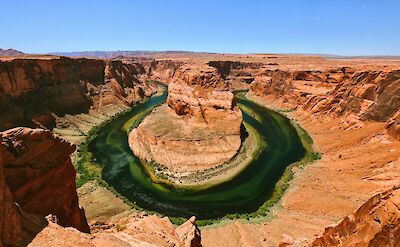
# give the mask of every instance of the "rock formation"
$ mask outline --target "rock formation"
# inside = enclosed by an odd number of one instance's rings
[[[175,74],[184,64],[184,63],[179,61],[163,60],[153,60],[149,62],[145,62],[145,66],[147,71],[147,75],[153,80],[155,80],[163,82],[168,83],[174,78]]]
[[[109,61],[90,59],[73,59],[62,57],[59,58],[35,59],[14,59],[10,61],[0,61],[0,130],[6,129],[18,126],[35,126],[51,128],[55,127],[55,119],[66,114],[88,113],[90,109],[98,109],[106,105],[131,105],[135,103],[146,95],[148,96],[157,91],[157,87],[149,84],[143,80],[139,80],[140,75],[145,72],[142,65],[135,63],[116,61]]]
[[[150,162],[153,161],[166,167],[180,172],[209,169],[228,161],[236,154],[241,145],[240,132],[242,121],[242,115],[240,109],[235,105],[233,93],[227,90],[227,86],[221,76],[219,76],[216,70],[210,67],[205,67],[201,72],[193,70],[179,70],[175,72],[173,77],[169,83],[167,104],[170,108],[162,106],[157,109],[141,123],[139,127],[133,130],[129,136],[129,144],[135,155]]]
[[[300,105],[305,109],[317,114],[328,114],[332,113],[341,116],[352,118],[352,125],[365,121],[370,121],[387,122],[387,127],[392,135],[398,138],[398,122],[396,113],[400,106],[400,70],[374,71],[356,71],[350,68],[343,67],[335,70],[321,71],[264,71],[256,78],[251,87],[252,92],[258,95],[274,95],[281,98],[282,101],[294,105]],[[318,83],[320,89],[313,89],[310,85]]]
[[[130,217],[124,219],[117,225],[97,225],[98,231],[89,235],[78,231],[72,228],[64,228],[50,221],[49,226],[43,229],[29,245],[30,247],[63,246],[89,246],[93,247],[114,246],[134,247],[138,246],[151,247],[167,247],[171,246],[188,247],[201,247],[201,239],[199,230],[194,224],[193,218],[175,229],[168,218],[161,218],[154,215],[148,216],[137,219]]]
[[[400,111],[398,111],[392,118],[387,121],[387,123],[386,127],[391,136],[392,136],[398,140],[400,140]]]
[[[313,240],[312,246],[322,246],[326,247],[331,246],[368,246],[372,247],[389,246],[397,246],[400,242],[400,189],[396,188],[376,195],[371,198],[352,214],[348,216],[335,226],[326,228],[323,234],[314,241]]]
[[[175,229],[175,231],[179,237],[182,241],[184,247],[200,247],[201,245],[201,238],[200,231],[197,227],[195,223],[196,218],[193,216],[186,222]]]
[[[1,133],[2,159],[2,165],[1,169],[4,173],[4,179],[2,187],[6,184],[5,197],[8,206],[4,206],[9,209],[10,223],[18,224],[18,216],[13,220],[13,216],[17,212],[10,206],[10,202],[15,202],[25,213],[39,215],[43,217],[51,214],[56,215],[61,225],[66,226],[72,226],[84,232],[89,232],[89,228],[85,217],[84,211],[78,206],[78,197],[76,191],[75,179],[76,173],[69,156],[75,149],[75,146],[63,140],[52,135],[50,131],[39,129],[16,128]]]
[[[138,76],[145,74],[145,70],[142,64],[134,62],[130,62],[128,63],[116,60],[112,61],[107,61],[105,71],[105,85],[110,84],[113,90],[111,90],[110,94],[118,98],[116,100],[111,97],[110,96],[106,103],[103,95],[102,104],[113,104],[117,101],[121,101],[128,105],[132,105],[142,100],[144,96],[151,96],[157,89],[156,87],[150,84],[144,79]]]

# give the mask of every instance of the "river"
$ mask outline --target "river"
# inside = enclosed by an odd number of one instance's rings
[[[193,215],[200,219],[212,219],[235,213],[250,213],[256,211],[264,202],[270,198],[277,182],[280,178],[288,165],[302,159],[306,153],[296,129],[284,115],[266,108],[246,98],[242,92],[234,97],[243,114],[243,119],[246,124],[251,126],[256,130],[258,137],[266,143],[265,147],[240,174],[229,181],[211,188],[203,190],[179,190],[167,185],[157,184],[152,181],[138,158],[134,156],[128,145],[128,133],[131,128],[137,126],[146,115],[150,113],[153,108],[165,102],[168,93],[164,92],[162,95],[154,96],[142,103],[134,107],[128,112],[114,119],[100,130],[96,138],[90,143],[89,148],[95,159],[102,167],[102,178],[117,191],[129,200],[144,209],[158,212],[168,216],[183,217],[189,217]]]

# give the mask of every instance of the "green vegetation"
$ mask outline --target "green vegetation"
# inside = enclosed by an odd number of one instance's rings
[[[121,194],[112,186],[107,183],[102,177],[102,165],[97,162],[95,158],[93,158],[93,153],[89,149],[90,144],[97,138],[101,130],[116,119],[130,113],[130,109],[116,114],[100,124],[90,129],[86,136],[84,141],[78,146],[76,153],[76,159],[73,160],[73,164],[77,172],[76,185],[77,189],[86,183],[90,181],[95,181],[101,186],[112,192],[115,196],[123,201],[127,205],[131,208],[140,211],[145,211],[150,214],[156,214],[161,215],[156,212],[151,211],[141,208]],[[126,123],[123,127],[127,133],[135,127],[132,123],[135,122],[139,122],[143,119],[146,114],[140,114],[140,118],[136,119],[136,121],[131,121]],[[165,87],[164,89],[155,94],[155,96],[162,95],[165,91]],[[150,98],[146,98],[141,101],[141,103],[147,102]],[[122,228],[125,226],[121,226],[121,230]]]
[[[103,127],[107,125],[117,118],[130,112],[130,109],[129,109],[116,114],[100,124],[90,129],[86,136],[85,140],[78,146],[77,153],[77,159],[75,159],[73,163],[78,174],[76,181],[77,188],[92,180],[97,180],[100,185],[104,185],[104,187],[111,188],[101,177],[101,173],[102,167],[93,158],[93,154],[89,150],[89,146],[92,141],[98,136],[99,131],[103,129]],[[134,121],[139,122],[146,116],[142,114],[140,119],[132,119],[122,127],[128,132],[134,127],[133,125]],[[165,86],[160,85],[163,89],[155,95],[161,95],[165,90]],[[150,99],[147,97],[142,100],[142,104]],[[156,84],[160,84],[159,82],[155,82]]]
[[[74,165],[76,170],[78,174],[76,181],[76,186],[79,188],[87,182],[93,180],[98,180],[100,184],[105,182],[101,177],[101,166],[93,160],[93,154],[89,150],[89,144],[96,138],[98,133],[102,128],[105,125],[110,122],[116,117],[117,117],[121,114],[123,114],[127,112],[122,112],[118,114],[99,125],[92,128],[88,133],[84,141],[78,146],[77,153],[77,159],[74,160]]]
[[[88,133],[85,139],[85,141],[80,144],[77,150],[77,158],[74,162],[75,168],[78,174],[76,181],[77,188],[81,187],[81,186],[90,181],[95,180],[101,186],[112,192],[116,197],[120,199],[131,208],[141,211],[145,211],[145,210],[139,207],[134,203],[129,200],[118,192],[102,178],[101,174],[102,170],[102,166],[93,158],[93,154],[89,150],[89,146],[92,141],[96,139],[100,130],[106,125],[113,121],[116,118],[129,113],[129,109],[116,115],[99,125],[92,128]],[[156,212],[147,211],[149,213],[154,213]]]

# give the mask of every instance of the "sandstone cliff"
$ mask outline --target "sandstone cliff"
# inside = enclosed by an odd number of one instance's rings
[[[138,246],[151,247],[168,247],[172,246],[183,247],[201,247],[201,238],[199,229],[196,226],[193,218],[175,229],[168,218],[161,218],[154,215],[139,218],[131,217],[125,218],[117,225],[97,225],[98,228],[95,233],[89,234],[85,234],[72,228],[64,228],[50,221],[49,226],[43,229],[28,246],[32,247],[75,246],[101,247],[106,246],[115,246],[134,247]]]
[[[283,102],[296,107],[300,106],[309,111],[315,114],[335,114],[338,116],[343,116],[346,122],[343,126],[351,127],[349,126],[357,127],[364,121],[370,121],[387,122],[387,127],[394,138],[398,138],[399,134],[397,112],[400,107],[400,70],[376,71],[356,71],[350,68],[344,67],[335,70],[321,71],[284,71],[280,70],[272,71],[265,71],[256,77],[251,87],[251,91],[258,95],[273,95]]]
[[[133,105],[145,95],[149,96],[158,89],[154,86],[149,84],[144,80],[139,78],[145,71],[142,65],[135,63],[124,63],[120,61],[110,61],[90,59],[73,59],[62,57],[61,58],[39,59],[16,59],[0,62],[0,130],[6,129],[18,126],[37,126],[51,128],[55,127],[55,119],[66,114],[88,113],[89,109],[98,109],[107,105]]]
[[[174,78],[175,74],[184,64],[185,63],[180,61],[162,60],[153,60],[149,62],[145,62],[144,65],[147,71],[147,76],[152,79],[155,80],[163,82],[168,83]]]
[[[241,139],[240,134],[242,122],[242,115],[235,103],[233,93],[228,90],[228,85],[218,70],[205,64],[194,68],[184,68],[188,65],[175,64],[178,68],[171,75],[169,68],[177,68],[169,63],[160,63],[168,68],[161,74],[172,76],[169,80],[167,104],[170,108],[163,106],[155,110],[135,129],[129,134],[129,144],[135,155],[150,162],[154,161],[163,166],[178,172],[185,172],[212,168],[230,160],[235,156],[241,145]]]
[[[157,89],[157,87],[153,85],[148,83],[147,80],[139,76],[145,74],[145,70],[144,66],[140,63],[132,62],[124,62],[115,60],[113,61],[107,61],[105,71],[105,85],[111,84],[112,89],[110,94],[115,96],[118,99],[109,98],[107,102],[104,101],[104,94],[103,97],[103,104],[116,104],[119,100],[127,105],[132,105],[142,100],[144,96],[151,96]]]
[[[15,205],[13,197],[5,181],[4,168],[2,151],[6,148],[2,143],[0,146],[0,209],[0,246],[10,246],[20,241],[19,237],[22,233],[22,228],[21,217],[18,211],[17,205]]]
[[[52,135],[50,131],[39,129],[16,128],[1,133],[1,153],[0,157],[1,165],[1,178],[0,183],[4,202],[1,203],[4,211],[2,219],[3,223],[2,240],[5,243],[12,241],[17,236],[21,236],[22,227],[24,214],[30,214],[44,217],[50,214],[56,215],[61,225],[68,226],[72,226],[82,231],[88,232],[89,228],[85,216],[84,211],[78,206],[78,199],[76,191],[75,180],[76,173],[69,156],[76,148],[69,143]]]

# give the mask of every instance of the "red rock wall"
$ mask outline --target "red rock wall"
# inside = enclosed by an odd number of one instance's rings
[[[11,128],[17,126],[35,126],[34,121],[38,121],[47,127],[54,127],[54,120],[51,113],[62,115],[68,113],[74,113],[87,112],[91,104],[89,93],[87,86],[88,83],[96,85],[100,84],[104,82],[104,62],[100,60],[59,58],[46,60],[34,59],[15,59],[11,61],[0,62],[0,130]]]
[[[22,233],[22,227],[21,218],[11,193],[5,181],[4,166],[3,157],[3,153],[6,148],[4,145],[0,144],[0,246],[9,246],[14,244],[18,241],[19,237]]]
[[[317,114],[335,114],[341,116],[352,116],[355,120],[364,121],[372,121],[387,122],[387,126],[390,134],[396,138],[400,137],[399,124],[399,119],[396,114],[400,108],[400,71],[396,70],[392,71],[354,71],[349,68],[340,68],[340,69],[321,72],[323,71],[267,71],[260,73],[251,86],[251,91],[258,95],[273,95],[285,102],[289,102]],[[326,93],[311,93],[295,88],[294,83],[299,80],[306,81],[310,81],[314,87],[318,88],[324,85],[334,85],[333,89]]]
[[[385,192],[372,197],[352,214],[348,216],[335,226],[326,228],[324,233],[313,242],[311,246],[322,246],[326,247],[331,246],[385,246],[397,246],[400,242],[400,190],[397,188]]]
[[[179,62],[168,60],[155,60],[148,62],[144,62],[144,65],[147,71],[147,74],[151,79],[166,83],[169,83],[175,75],[176,71],[178,71],[184,64],[183,62]]]
[[[75,184],[76,172],[73,166],[69,155],[75,150],[75,146],[53,135],[50,131],[40,129],[16,128],[7,131],[1,132],[2,141],[2,145],[6,147],[3,151],[2,155],[5,179],[7,185],[11,192],[13,200],[27,213],[45,216],[51,214],[56,215],[61,225],[66,226],[71,226],[88,233],[89,229],[83,209],[79,207]]]
[[[105,87],[111,85],[112,89],[108,95],[108,104],[118,104],[119,101],[127,105],[132,105],[142,100],[144,96],[150,96],[157,91],[157,87],[152,84],[150,84],[145,76],[146,71],[143,64],[134,62],[111,61],[107,61],[105,71]],[[103,100],[105,95],[103,94]]]
[[[53,59],[18,59],[0,62],[0,131],[18,126],[35,126],[50,128],[55,127],[55,117],[70,114],[86,113],[92,108],[98,108],[110,104],[120,104],[131,105],[142,99],[144,95],[148,96],[157,91],[157,87],[146,82],[143,78],[145,69],[143,65],[129,61],[125,62],[90,59],[74,59],[62,57]]]

